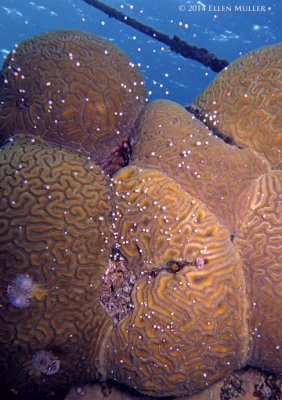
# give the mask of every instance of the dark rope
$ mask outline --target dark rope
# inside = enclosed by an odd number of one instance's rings
[[[128,16],[114,8],[109,6],[98,0],[82,0],[89,4],[97,8],[106,14],[111,18],[114,18],[128,25],[153,38],[169,46],[171,50],[182,55],[184,57],[193,59],[212,69],[215,72],[219,72],[230,63],[226,60],[217,58],[215,54],[211,53],[206,48],[200,48],[194,45],[189,44],[175,35],[172,38],[168,35],[158,31],[147,25],[135,19]]]

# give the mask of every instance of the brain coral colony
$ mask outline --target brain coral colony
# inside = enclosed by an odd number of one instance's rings
[[[281,374],[281,177],[281,68],[282,45],[273,45],[247,54],[222,71],[205,91],[186,109],[172,101],[158,100],[146,105],[146,91],[141,74],[124,53],[108,41],[81,31],[52,31],[23,41],[8,55],[1,72],[0,95],[1,154],[0,187],[1,366],[0,371],[1,394],[17,393],[19,399],[36,399],[74,384],[111,379],[129,386],[144,394],[160,397],[192,394],[203,390],[236,369],[249,365]]]

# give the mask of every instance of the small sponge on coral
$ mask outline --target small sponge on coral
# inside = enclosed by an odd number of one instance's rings
[[[274,169],[282,169],[282,163],[281,159],[282,147],[281,120],[282,95],[281,68],[282,42],[274,45],[261,48],[250,52],[236,60],[218,74],[208,87],[194,99],[193,104],[199,107],[201,113],[205,118],[206,123],[222,135],[231,139],[238,146],[242,148],[250,148],[264,156]]]

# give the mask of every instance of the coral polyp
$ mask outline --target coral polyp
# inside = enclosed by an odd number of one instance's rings
[[[32,297],[32,294],[36,288],[36,284],[28,274],[19,274],[13,279],[7,287],[6,293],[10,304],[17,308],[25,308],[29,306],[29,301]]]
[[[42,350],[35,353],[32,358],[32,364],[33,368],[42,373],[46,375],[52,375],[56,374],[60,367],[60,363],[59,359],[55,356],[54,356],[52,352],[44,350]]]

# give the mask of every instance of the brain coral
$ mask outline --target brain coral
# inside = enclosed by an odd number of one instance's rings
[[[72,30],[63,30],[43,33],[23,41],[11,52],[4,64],[1,72],[0,93],[0,123],[1,127],[0,142],[11,135],[11,132],[26,132],[38,135],[52,143],[61,144],[66,148],[75,149],[99,161],[105,159],[110,152],[129,138],[136,118],[144,105],[146,93],[143,79],[140,73],[124,52],[108,41],[89,33]]]
[[[150,167],[164,172],[171,177],[187,192],[204,202],[209,209],[226,225],[232,234],[238,231],[240,223],[249,207],[253,180],[269,170],[268,163],[262,158],[249,149],[240,149],[225,142],[212,134],[204,124],[178,104],[167,100],[156,100],[146,106],[137,124],[136,129],[138,131],[139,139],[133,153],[132,164],[142,167]]]
[[[116,325],[109,337],[104,359],[107,360],[107,370],[108,376],[133,387],[144,393],[160,396],[192,393],[204,388],[229,371],[245,365],[248,353],[247,302],[241,262],[230,239],[229,232],[206,207],[203,203],[186,193],[171,179],[161,172],[149,169],[139,169],[134,165],[121,170],[114,176],[113,185],[114,202],[116,206],[115,217],[115,228],[121,250],[140,276],[132,292],[133,310]]]
[[[27,289],[32,286],[31,297],[26,308],[17,308],[8,302],[8,297],[1,289],[0,372],[0,382],[5,382],[5,389],[14,388],[31,399],[29,392],[40,386],[40,390],[57,389],[67,384],[98,378],[99,358],[104,333],[113,323],[100,305],[98,296],[100,277],[104,271],[112,244],[112,238],[110,218],[111,208],[109,197],[108,180],[94,163],[78,153],[43,144],[40,138],[29,136],[15,136],[13,140],[4,145],[1,150],[0,163],[0,284],[3,289],[10,284],[15,286],[15,277],[20,276],[22,288]],[[55,361],[61,363],[57,373],[44,378],[32,368],[32,357],[39,351],[52,352]]]
[[[282,314],[281,302],[282,298],[282,281],[281,274],[282,252],[282,171],[276,170],[262,176],[254,182],[250,207],[244,219],[241,230],[234,238],[234,244],[243,261],[244,271],[247,283],[248,295],[251,308],[250,313],[250,330],[254,349],[250,357],[249,363],[260,368],[281,373],[282,367],[282,332],[281,328]]]
[[[194,99],[193,104],[199,107],[201,113],[207,124],[225,137],[230,137],[238,146],[243,148],[247,147],[255,150],[264,156],[275,169],[282,169],[281,154],[282,149],[281,116],[282,99],[281,70],[282,43],[273,45],[261,48],[250,52],[236,60],[218,74],[208,87]]]
[[[280,93],[278,63],[281,45],[260,49],[234,62],[195,101],[200,113],[223,137],[230,137],[235,144],[228,144],[178,104],[163,100],[153,102],[144,108],[145,88],[140,74],[124,53],[105,40],[81,31],[53,31],[28,39],[15,48],[3,65],[0,87],[1,152],[0,157],[0,275],[1,293],[0,370],[1,394],[17,391],[20,397],[30,400],[49,391],[97,379],[113,379],[126,384],[145,394],[159,396],[192,394],[207,387],[233,370],[250,365],[281,373],[281,172],[269,167],[280,167],[281,136],[278,130]],[[111,180],[100,167],[112,174],[124,153],[128,160],[133,149],[133,156],[128,167],[120,169]]]

